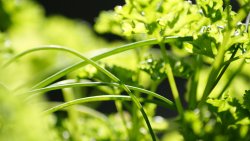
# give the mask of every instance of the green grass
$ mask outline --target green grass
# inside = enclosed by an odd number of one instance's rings
[[[238,1],[240,8],[238,12],[231,11],[230,1],[219,1],[211,0],[207,1],[197,0],[195,5],[183,0],[172,1],[162,1],[156,0],[146,1],[136,0],[126,2],[125,6],[117,6],[113,11],[105,12],[100,16],[96,25],[97,30],[102,28],[101,32],[109,32],[125,38],[129,43],[110,49],[104,53],[96,54],[89,58],[73,48],[56,45],[46,45],[26,50],[13,56],[2,63],[1,71],[8,71],[15,62],[22,62],[24,56],[35,54],[35,52],[63,52],[64,56],[62,63],[66,60],[66,54],[70,54],[74,57],[78,57],[81,61],[55,71],[50,75],[35,83],[23,81],[30,84],[30,88],[20,91],[0,83],[0,100],[5,102],[0,107],[3,116],[0,116],[0,131],[4,131],[1,126],[5,127],[4,120],[8,119],[9,113],[8,109],[18,110],[14,103],[22,102],[28,110],[28,105],[32,103],[40,106],[34,115],[45,119],[49,118],[54,119],[54,123],[47,121],[52,136],[58,140],[75,141],[95,139],[100,140],[153,140],[164,140],[174,134],[173,138],[180,138],[180,140],[249,140],[250,127],[249,90],[249,67],[248,63],[250,48],[249,18],[250,0]],[[111,64],[107,61],[102,62],[105,58],[118,56],[130,50],[135,51],[136,57],[127,56],[127,60],[135,59],[138,66],[137,68],[125,68],[121,65],[127,63],[117,59],[118,66]],[[114,101],[116,109],[115,113],[105,115],[95,110],[98,104],[107,101]],[[46,99],[38,100],[46,94],[53,94],[56,89],[61,91],[64,102],[56,104]],[[161,121],[156,110],[159,106],[178,113],[174,118],[163,117]],[[157,89],[164,80],[170,87],[170,92],[163,95],[156,93]],[[183,79],[188,83],[183,88],[185,92],[181,93],[176,80],[177,76]],[[27,110],[19,120],[24,121],[29,118]],[[84,104],[87,108],[85,114],[79,113],[79,107],[83,107]],[[64,111],[68,113],[66,117],[60,116],[57,111]],[[27,74],[31,77],[39,78],[39,74]],[[186,107],[180,97],[185,97]],[[6,137],[0,133],[0,139],[6,139]],[[28,58],[31,64],[37,61]],[[233,86],[239,83],[239,88]],[[42,125],[36,125],[42,130]],[[11,95],[10,102],[6,102]],[[27,124],[20,121],[20,125]],[[172,94],[173,100],[169,100]],[[7,129],[12,130],[9,125]],[[16,119],[14,123],[19,123]],[[111,125],[111,129],[106,128]],[[100,124],[98,119],[102,121]]]

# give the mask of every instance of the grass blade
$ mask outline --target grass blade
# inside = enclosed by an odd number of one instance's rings
[[[156,39],[147,39],[149,40],[140,41],[128,44],[118,47],[106,52],[99,55],[95,56],[91,58],[94,61],[96,61],[113,55],[129,50],[139,47],[141,47],[153,45],[157,44],[160,42]],[[40,82],[33,87],[34,88],[40,88],[46,86],[56,80],[75,70],[88,64],[86,61],[83,61],[76,63],[56,73]],[[191,41],[193,38],[190,36],[184,37],[172,36],[170,37],[166,37],[163,42],[165,43],[177,41]],[[32,51],[22,53],[6,63],[5,64],[4,66],[6,66],[16,59],[17,59],[22,56],[36,50],[30,50]]]
[[[137,107],[140,111],[143,116],[144,119],[148,128],[150,133],[153,140],[154,141],[156,141],[156,138],[150,123],[145,111],[140,103],[140,102],[137,98],[130,90],[126,85],[115,76],[111,73],[105,69],[103,68],[95,62],[93,60],[89,59],[82,55],[78,52],[72,49],[67,48],[59,46],[51,46],[47,47],[43,47],[31,49],[24,52],[20,54],[19,54],[9,61],[11,62],[15,60],[21,56],[23,56],[23,55],[34,51],[45,50],[54,50],[67,52],[79,57],[80,58],[86,61],[87,63],[92,65],[97,69],[106,75],[111,79],[116,82],[120,84],[121,88],[123,88],[128,94],[131,98],[134,103],[135,103]]]
[[[101,96],[95,96],[82,98],[70,101],[51,108],[45,111],[44,110],[44,114],[49,114],[59,110],[67,107],[73,105],[86,103],[90,102],[105,101],[118,100],[127,101],[131,101],[131,97],[130,96],[114,95],[103,95]]]
[[[27,93],[35,94],[30,96],[31,97],[48,91],[61,89],[65,88],[74,87],[84,87],[89,86],[87,87],[101,86],[105,85],[119,87],[121,86],[117,83],[99,82],[77,82],[79,83],[74,83],[58,84],[54,85],[54,84],[50,86],[38,89],[33,90]],[[130,90],[132,90],[149,95],[159,99],[163,101],[167,107],[171,109],[175,109],[175,106],[173,102],[166,98],[158,94],[148,90],[142,88],[126,85]]]

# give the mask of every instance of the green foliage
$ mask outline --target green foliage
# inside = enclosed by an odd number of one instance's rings
[[[42,111],[42,107],[39,107],[35,100],[29,101],[30,102],[24,101],[24,97],[18,96],[16,96],[12,95],[0,82],[0,140],[7,141],[36,141],[34,140],[41,141],[45,140],[52,141],[56,141],[59,139],[56,134],[55,130],[53,130],[51,121],[48,117],[44,117],[40,116],[40,115]]]
[[[124,83],[130,85],[136,86],[139,83],[135,80],[136,74],[137,73],[133,71],[116,65],[112,65],[112,66],[107,64],[103,64],[105,69],[107,70],[116,76]],[[113,81],[109,79],[109,77],[102,73],[96,70],[95,68],[90,67],[86,70],[83,70],[83,72],[80,72],[78,76],[81,79],[91,79],[103,82],[111,82]]]
[[[246,90],[243,98],[244,100],[244,105],[250,112],[250,102],[249,104],[250,98],[250,91],[248,90]]]
[[[201,8],[202,12],[203,15],[204,13],[204,16],[208,18],[213,22],[215,22],[222,19],[223,11],[223,1],[221,0],[207,0],[209,1],[203,0],[198,0],[196,1],[200,8]]]
[[[113,33],[131,38],[130,36],[140,36],[137,38],[142,39],[156,37],[158,38],[166,36],[174,35],[178,35],[185,36],[192,34],[194,31],[198,31],[202,23],[207,20],[201,16],[198,11],[198,6],[194,5],[187,1],[177,0],[178,1],[166,0],[168,1],[157,0],[149,1],[151,0],[143,1],[130,1],[128,0],[124,6],[119,6],[115,7],[115,11],[104,12],[100,17],[97,22],[96,27],[97,31],[104,32],[110,31]],[[109,19],[109,24],[101,24],[103,23],[107,23],[107,17],[114,17]]]
[[[158,80],[163,79],[167,77],[166,72],[166,68],[164,60],[160,58],[161,59],[155,59],[151,56],[150,56],[145,59],[145,60],[141,62],[140,68],[143,72],[144,71],[149,74],[152,80]],[[186,60],[181,58],[178,58],[172,54],[168,56],[170,56],[170,64],[173,70],[175,76],[185,78],[187,78],[191,76],[193,71],[192,67],[191,62],[190,60]],[[188,59],[187,57],[186,59]]]
[[[229,96],[225,96],[219,99],[208,99],[208,108],[197,109],[193,111],[186,111],[184,115],[182,132],[183,132],[185,140],[249,140],[249,133],[250,121],[249,112],[245,107],[244,109],[244,104],[241,103],[236,99]]]
[[[8,28],[11,24],[11,19],[9,14],[6,10],[4,6],[3,8],[3,3],[4,2],[0,1],[0,19],[2,22],[0,24],[0,31],[3,31],[8,29]]]
[[[229,0],[196,0],[196,4],[186,0],[125,0],[125,6],[116,6],[113,10],[101,12],[94,27],[98,33],[110,33],[118,35],[131,42],[116,48],[107,48],[103,51],[99,47],[106,46],[112,47],[118,43],[110,43],[96,36],[86,24],[59,16],[45,17],[43,9],[32,0],[21,0],[17,2],[13,0],[0,1],[0,20],[5,22],[0,23],[0,114],[0,140],[8,141],[59,140],[69,141],[92,140],[159,140],[203,140],[207,141],[212,140],[218,141],[223,140],[250,140],[250,110],[249,71],[250,45],[249,18],[246,18],[250,8],[250,0],[238,0],[240,8],[237,12],[233,10]],[[59,90],[63,96],[63,102],[52,102],[46,99],[42,100],[37,96],[50,91],[52,95],[54,90]],[[178,115],[170,118],[159,116],[156,109],[159,105],[177,111]],[[102,113],[97,110],[102,103],[106,109],[105,101],[114,101],[114,107],[118,110],[111,113]],[[156,92],[162,81],[168,81],[171,93],[161,95]],[[175,77],[180,77],[189,83],[176,84]],[[33,48],[43,44],[58,44],[58,46],[43,46],[39,48]],[[184,85],[181,89],[188,91],[180,93],[179,85]],[[186,108],[181,98],[182,94],[187,104]],[[173,101],[167,99],[167,97],[172,93]],[[64,76],[63,81],[53,82]],[[77,60],[81,60],[81,62],[69,65]],[[99,49],[90,52],[89,49]],[[95,104],[82,105],[91,102]],[[100,60],[111,56],[112,58]],[[48,72],[53,75],[48,77]],[[63,112],[55,112],[63,109]],[[73,57],[65,54],[70,53]],[[133,51],[125,52],[134,49]]]

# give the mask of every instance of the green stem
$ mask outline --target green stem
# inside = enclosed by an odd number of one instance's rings
[[[92,57],[91,60],[96,61],[125,51],[140,47],[144,47],[152,45],[158,44],[158,40],[156,39],[147,39],[149,40],[140,41],[124,45],[111,50],[96,56]],[[81,61],[79,62],[74,64],[62,70],[43,80],[34,86],[32,87],[35,88],[40,88],[45,86],[64,76],[69,73],[84,66],[88,64],[86,61]],[[168,37],[164,38],[164,43],[178,41],[190,41],[194,39],[190,36],[184,37],[171,36],[173,37]],[[3,68],[10,64],[12,62],[16,59],[30,52],[34,51],[36,50],[28,50],[30,51],[22,52],[24,53],[18,55],[3,65]]]
[[[229,66],[231,64],[229,63],[225,65],[216,79],[213,86],[211,90],[212,91],[216,85],[217,85],[223,75]],[[236,45],[236,48],[232,54],[229,60],[234,58],[234,57],[236,54],[238,50],[240,45]]]
[[[235,72],[232,73],[229,77],[229,79],[219,94],[221,94],[217,97],[220,98],[221,98],[221,97],[226,90],[232,82],[234,78],[235,78],[237,74],[239,74],[241,70],[245,63],[243,59],[241,63],[240,64],[240,65]]]
[[[78,122],[78,113],[75,108],[77,107],[73,106],[67,109],[67,110],[69,117],[69,121],[71,126],[70,130],[69,130],[72,135],[72,138],[75,140],[81,140],[81,135],[78,125],[77,120]],[[75,99],[74,96],[74,95],[71,88],[66,88],[62,89],[65,102],[71,101]]]
[[[129,140],[138,140],[139,138],[139,136],[138,136],[140,133],[140,128],[142,124],[142,118],[139,114],[138,116],[138,110],[135,104],[133,102],[131,107],[132,119],[132,126],[130,132]],[[144,51],[143,52],[142,48],[137,48],[134,50],[136,54],[136,59],[138,65],[141,61],[141,57]],[[136,76],[134,81],[139,82],[140,80],[140,75],[141,71],[139,68],[136,72]],[[138,97],[140,97],[140,91],[135,91],[134,94]],[[144,106],[146,110],[146,105],[144,105]]]
[[[119,101],[115,101],[115,104],[118,112],[120,116],[124,127],[126,131],[127,135],[129,135],[129,131],[128,127],[126,123],[127,123],[126,120],[123,110],[123,106],[121,102]],[[118,93],[117,91],[114,87],[113,89],[113,93],[116,93],[114,94],[119,95],[119,91]]]
[[[183,109],[179,95],[179,94],[175,81],[171,66],[170,65],[168,57],[166,53],[166,51],[165,46],[163,42],[160,42],[160,45],[159,43],[161,50],[165,63],[166,67],[166,72],[167,76],[172,92],[173,96],[177,109],[178,112],[182,117],[183,113]]]
[[[153,141],[156,141],[156,138],[150,123],[146,114],[142,106],[136,96],[133,94],[132,93],[126,85],[124,85],[122,81],[121,81],[115,76],[111,73],[105,69],[103,68],[95,62],[93,60],[89,59],[82,55],[78,52],[72,49],[62,47],[58,46],[53,46],[49,47],[44,47],[27,50],[26,52],[29,52],[41,50],[53,50],[64,51],[72,54],[79,57],[80,58],[84,60],[88,63],[92,65],[101,72],[108,76],[109,78],[115,82],[116,82],[120,85],[122,89],[124,89],[127,94],[131,97],[133,102],[135,103],[137,107],[141,112],[141,113],[143,116],[147,126],[148,126],[149,131]],[[16,56],[20,56],[20,53],[19,55]],[[16,58],[15,56],[14,59]],[[21,54],[23,54],[22,52]],[[26,54],[25,52],[24,54]]]
[[[81,104],[86,103],[92,102],[105,101],[112,101],[116,100],[125,101],[132,101],[132,98],[130,96],[120,95],[100,95],[98,96],[94,96],[82,98],[77,99],[67,102],[60,104],[51,108],[48,108],[50,109],[44,111],[43,114],[50,114],[57,111],[73,105]],[[148,102],[156,104],[160,103],[159,102],[154,100],[146,101],[148,100],[141,99],[140,101],[144,102]],[[160,104],[162,104],[161,102]]]
[[[199,103],[199,107],[204,104],[206,100],[212,90],[214,86],[214,84],[221,67],[220,67],[223,61],[224,57],[224,53],[225,53],[224,49],[222,49],[223,47],[221,46],[217,57],[216,58],[214,63],[212,67],[212,69],[209,75],[207,82],[207,84],[203,93],[203,95]]]
[[[200,56],[201,55],[197,55],[196,58],[196,62],[194,74],[191,78],[191,88],[189,92],[188,102],[189,106],[189,109],[194,109],[197,103],[197,91],[200,74],[201,65]]]
[[[218,74],[219,74],[224,61],[224,56],[226,51],[230,46],[230,41],[232,29],[232,22],[230,18],[230,13],[229,0],[226,0],[225,3],[226,3],[227,21],[227,27],[223,35],[223,40],[220,46],[219,45],[219,50],[214,62],[210,73],[208,78],[206,87],[205,88],[201,99],[199,104],[198,105],[199,107],[203,105],[205,102],[207,98],[215,86],[216,81]]]
[[[51,108],[45,111],[44,110],[44,114],[50,114],[61,109],[63,109],[70,106],[80,104],[92,102],[103,101],[119,100],[126,101],[131,101],[131,97],[130,96],[114,95],[103,95],[101,96],[96,96],[88,97],[77,99],[70,101],[64,103]]]
[[[95,86],[101,86],[106,85],[110,86],[121,87],[118,83],[98,82],[78,82],[78,83],[54,84],[50,86],[38,89],[33,90],[28,92],[28,93],[33,94],[30,97],[30,98],[36,95],[41,94],[42,94],[48,91],[60,89],[72,87],[77,87],[90,86],[94,87]],[[137,91],[141,93],[143,93],[159,99],[159,100],[163,101],[168,108],[173,109],[175,108],[175,106],[173,102],[166,98],[156,93],[145,89],[132,86],[126,85],[130,90]]]

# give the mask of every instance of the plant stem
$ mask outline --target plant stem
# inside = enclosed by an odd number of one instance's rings
[[[81,134],[79,130],[77,120],[78,122],[78,112],[75,110],[76,108],[77,107],[73,106],[67,109],[67,111],[69,116],[69,120],[71,127],[69,130],[72,136],[73,140],[81,140]],[[75,99],[74,96],[74,95],[71,88],[65,88],[63,89],[62,89],[65,102],[67,102],[71,101]]]
[[[203,95],[200,101],[199,106],[200,107],[206,100],[213,88],[215,83],[215,81],[219,72],[220,72],[220,69],[223,62],[225,50],[224,50],[223,46],[220,46],[220,48],[217,56],[213,65],[207,81],[207,84],[204,90]]]
[[[110,72],[104,68],[103,68],[95,62],[93,60],[89,59],[82,55],[78,52],[72,49],[67,48],[58,46],[57,47],[53,46],[49,47],[45,47],[33,49],[26,51],[27,52],[32,52],[34,50],[53,50],[64,51],[72,54],[76,56],[77,56],[93,66],[101,72],[108,76],[109,78],[115,82],[116,82],[120,85],[122,89],[124,89],[127,94],[131,97],[132,101],[136,104],[137,108],[141,111],[141,115],[142,114],[148,128],[153,141],[156,141],[156,138],[150,123],[146,113],[143,108],[136,96],[132,93],[128,87],[114,75]],[[20,53],[19,55],[16,56],[20,56]],[[25,54],[24,52],[23,54]],[[22,53],[21,54],[22,56]]]
[[[196,62],[194,74],[191,79],[191,88],[189,92],[188,102],[189,106],[190,107],[188,108],[193,110],[195,107],[197,103],[197,91],[200,74],[201,65],[200,56],[201,55],[198,55],[200,54],[196,55]]]
[[[64,103],[51,108],[43,112],[45,114],[50,114],[61,109],[68,107],[73,105],[86,103],[90,102],[105,101],[116,100],[131,101],[131,97],[127,96],[117,95],[104,95],[100,96],[96,96],[81,98],[70,101]]]
[[[211,90],[212,91],[219,81],[229,66],[231,64],[229,63],[225,65],[219,74],[215,81],[213,86]],[[236,48],[232,54],[229,60],[232,59],[233,59],[237,52],[239,47],[239,45],[236,45]]]
[[[129,130],[126,123],[126,118],[125,118],[123,110],[123,106],[121,102],[119,101],[115,101],[115,105],[120,116],[124,127],[126,131],[127,135],[129,135]],[[113,92],[117,95],[119,95],[119,94],[116,89],[117,88],[113,88]]]
[[[229,47],[231,32],[232,32],[230,23],[228,20],[228,26],[224,34],[222,43],[221,44],[219,47],[219,50],[214,62],[210,73],[207,82],[207,84],[204,90],[203,95],[198,106],[200,107],[200,106],[204,104],[207,98],[213,89],[216,85],[216,80],[219,73],[222,65],[223,65],[224,61],[224,56],[226,51]]]
[[[165,46],[163,42],[159,42],[161,43],[159,44],[161,49],[162,54],[165,62],[166,70],[167,77],[172,91],[173,96],[177,109],[178,113],[182,116],[183,116],[183,109],[179,95],[179,94],[175,81],[171,66],[170,65],[168,57],[166,53],[166,51]]]
[[[241,70],[245,63],[243,59],[241,63],[240,64],[240,65],[235,72],[232,73],[229,77],[229,79],[221,91],[219,96],[218,97],[218,98],[222,98],[221,97],[226,90],[232,82],[236,75],[240,73]]]
[[[33,94],[29,97],[31,98],[36,95],[45,93],[45,92],[53,90],[61,89],[63,88],[76,87],[93,86],[91,87],[97,86],[101,86],[105,85],[109,86],[122,87],[117,83],[99,82],[80,82],[76,83],[70,83],[58,84],[54,84],[50,86],[38,89],[33,90],[28,92],[28,94]],[[145,89],[132,86],[126,85],[128,88],[134,91],[138,91],[138,92],[146,94],[153,97],[157,98],[165,103],[166,106],[171,109],[174,109],[175,107],[174,103],[168,99],[156,93]]]
[[[158,44],[158,40],[156,39],[147,39],[149,40],[140,41],[124,45],[111,50],[93,57],[92,56],[91,60],[96,61],[125,51],[140,47],[144,47],[156,44]],[[81,61],[79,62],[74,64],[58,72],[43,80],[34,86],[33,85],[33,89],[36,88],[41,88],[64,76],[69,73],[84,66],[88,64],[89,63],[85,61]],[[173,36],[172,37],[168,37],[164,38],[164,43],[176,41],[189,41],[193,40],[192,36],[183,37]],[[36,49],[32,49],[28,51],[26,51],[14,57],[2,66],[3,69],[5,67],[18,58],[26,54],[31,52],[36,51]]]

